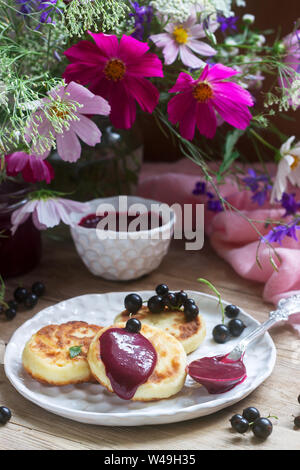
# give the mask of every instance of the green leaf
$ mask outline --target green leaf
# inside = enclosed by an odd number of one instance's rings
[[[238,151],[234,149],[239,139],[244,133],[244,131],[237,129],[235,129],[235,130],[227,134],[224,150],[223,162],[221,164],[217,175],[217,179],[220,180],[221,178],[222,173],[224,173],[230,166],[239,156],[240,155]]]
[[[69,349],[69,354],[71,359],[75,358],[77,356],[81,353],[82,347],[83,346],[74,346],[70,348]]]

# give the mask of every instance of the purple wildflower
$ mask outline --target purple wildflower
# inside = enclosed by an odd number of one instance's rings
[[[218,199],[211,199],[207,201],[207,208],[209,211],[216,212],[221,212],[224,210],[221,201]]]
[[[248,175],[250,175],[242,180],[251,190],[253,192],[257,191],[260,182],[267,182],[268,180],[268,176],[263,174],[264,175],[258,175],[254,169],[248,169]]]
[[[285,217],[289,215],[295,215],[299,209],[300,207],[300,202],[295,201],[295,193],[291,194],[288,194],[284,192],[282,196],[281,203],[282,207],[286,210],[286,212],[283,217]]]
[[[274,243],[278,243],[282,246],[282,241],[286,236],[292,238],[296,241],[298,241],[297,235],[296,234],[296,230],[300,229],[299,223],[300,219],[295,219],[291,224],[285,225],[279,225],[271,229],[269,233],[266,236],[262,237],[262,241],[265,242]]]
[[[53,12],[58,12],[62,14],[61,10],[56,6],[58,0],[16,0],[16,3],[20,5],[20,12],[25,16],[31,13],[37,11],[35,12],[41,11],[39,21],[41,23],[49,23],[56,24],[52,17]],[[37,29],[40,27],[38,25]]]
[[[236,22],[237,22],[239,18],[238,16],[224,17],[220,15],[218,15],[217,18],[217,20],[220,25],[220,29],[222,33],[226,32],[227,30],[232,31],[236,31],[237,29],[237,27]]]
[[[194,190],[191,192],[195,195],[202,195],[206,193],[206,183],[200,181],[196,183],[195,186]]]
[[[143,40],[144,32],[144,24],[147,23],[148,25],[151,23],[153,15],[153,10],[151,6],[140,6],[138,2],[133,2],[130,0],[131,5],[134,10],[134,12],[129,14],[129,17],[134,18],[135,31],[132,33],[132,37],[133,37],[138,40],[142,41]]]
[[[266,201],[272,186],[268,183],[269,179],[267,175],[261,174],[263,175],[258,175],[254,169],[248,169],[248,177],[241,179],[249,188],[253,194],[251,200],[256,203],[260,206],[263,206]]]

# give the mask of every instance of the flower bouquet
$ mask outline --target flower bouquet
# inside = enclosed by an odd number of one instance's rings
[[[30,216],[38,230],[57,225],[61,220],[68,224],[70,210],[84,210],[84,206],[63,197],[66,188],[55,185],[55,173],[52,162],[60,159],[71,166],[86,158],[83,149],[96,146],[101,142],[103,121],[109,121],[111,132],[129,133],[141,114],[151,114],[163,133],[167,133],[176,143],[183,155],[197,164],[202,178],[191,192],[204,196],[208,210],[217,212],[229,209],[241,212],[233,203],[228,201],[220,189],[229,178],[242,190],[247,190],[253,204],[261,206],[267,202],[285,210],[280,218],[255,221],[258,238],[272,247],[272,241],[281,242],[285,236],[296,238],[296,231],[299,227],[299,204],[295,194],[288,191],[288,183],[297,186],[300,182],[300,144],[292,137],[284,135],[271,121],[275,114],[284,116],[289,109],[296,110],[300,104],[300,31],[298,23],[291,25],[291,33],[285,38],[268,36],[271,32],[257,32],[254,16],[246,12],[238,18],[234,7],[246,7],[246,1],[239,0],[72,0],[0,0],[0,127],[1,181],[22,176],[25,181],[38,185],[28,196],[28,202],[12,214],[12,233]],[[243,164],[248,160],[244,142],[261,163],[258,170]],[[272,152],[273,164],[265,163],[266,152]],[[261,233],[259,224],[267,224],[268,230]],[[72,171],[64,165],[64,172]]]

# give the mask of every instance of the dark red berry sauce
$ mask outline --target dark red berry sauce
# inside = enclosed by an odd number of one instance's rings
[[[247,376],[246,373],[246,368],[242,360],[234,361],[230,361],[227,357],[227,355],[219,355],[221,356],[206,357],[192,362],[188,367],[188,373],[193,379],[204,386],[210,394],[214,394],[227,392],[245,380]]]
[[[141,334],[128,332],[125,328],[110,328],[103,333],[100,337],[100,355],[105,367],[106,373],[110,381],[114,392],[121,398],[127,400],[131,399],[135,394],[138,387],[146,382],[154,370],[157,360],[157,355],[153,346],[149,340]]]
[[[87,228],[91,228],[96,229],[99,223],[105,218],[110,216],[109,223],[100,228],[107,230],[114,230],[118,232],[121,232],[148,230],[163,226],[163,221],[161,216],[153,212],[148,212],[138,215],[130,215],[126,212],[122,213],[119,212],[111,213],[106,212],[102,215],[90,214],[86,216],[81,219],[78,225]],[[114,223],[115,220],[115,225],[112,229],[110,226],[110,222]],[[136,223],[132,224],[135,220],[136,218]]]

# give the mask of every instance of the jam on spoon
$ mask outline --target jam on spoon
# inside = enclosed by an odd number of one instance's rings
[[[93,213],[86,216],[81,219],[78,225],[87,228],[91,228],[96,229],[99,222],[111,215],[111,223],[114,224],[115,222],[115,231],[119,232],[126,231],[133,231],[150,230],[159,227],[163,226],[163,221],[161,215],[149,211],[141,214],[131,215],[125,212],[123,213],[120,212],[112,213],[105,212],[100,215]],[[133,229],[131,223],[135,221],[138,217],[137,224]],[[109,227],[107,223],[103,229],[108,231]]]
[[[122,399],[129,400],[134,396],[138,387],[146,382],[152,373],[156,365],[157,359],[156,351],[150,341],[144,336],[138,332],[141,326],[139,320],[136,319],[129,319],[125,328],[110,328],[103,333],[100,337],[100,355],[105,367],[106,373],[110,381],[114,392]],[[135,324],[131,323],[134,320]]]
[[[209,393],[222,393],[227,392],[246,379],[246,368],[243,362],[243,358],[247,348],[251,343],[262,335],[278,322],[287,321],[291,315],[297,314],[300,310],[300,295],[295,295],[280,300],[276,310],[270,312],[269,319],[257,327],[240,341],[232,351],[225,355],[209,357],[205,357],[201,359],[193,361],[188,367],[188,373],[193,379],[206,387]]]
[[[242,358],[237,361],[228,360],[228,355],[218,355],[220,356],[206,357],[193,361],[188,367],[188,373],[194,380],[201,384],[207,389],[209,393],[214,394],[227,392],[245,380],[247,376],[246,372],[246,368],[242,360]]]

